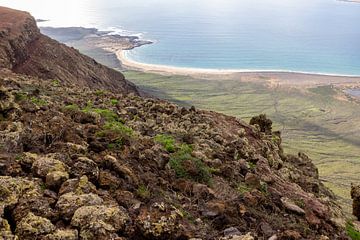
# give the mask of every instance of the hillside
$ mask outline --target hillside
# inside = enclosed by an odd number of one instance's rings
[[[282,148],[280,133],[272,131],[272,122],[264,116],[253,117],[250,125],[237,118],[210,111],[180,107],[165,101],[139,96],[131,83],[116,78],[121,73],[97,75],[96,68],[107,74],[114,71],[93,62],[78,52],[39,34],[28,14],[7,9],[2,9],[6,14],[0,14],[2,36],[0,84],[0,236],[4,239],[176,239],[231,239],[235,240],[268,239],[348,239],[344,232],[346,220],[333,195],[321,182],[316,168],[305,154],[285,155]],[[86,74],[93,72],[99,79],[88,80]],[[46,74],[40,70],[45,64],[52,67]],[[66,63],[81,64],[75,69],[70,68]],[[76,71],[83,67],[82,74]],[[24,17],[13,18],[14,14]],[[119,83],[121,88],[113,88]],[[30,43],[24,39],[33,39]],[[59,74],[55,79],[52,74]]]
[[[87,56],[80,54],[77,50],[68,47],[53,40],[46,36],[42,35],[36,25],[35,19],[28,13],[0,7],[0,68],[8,68],[15,72],[38,77],[44,79],[58,80],[63,83],[70,84],[76,83],[77,85],[86,87],[107,89],[113,91],[138,93],[136,87],[131,83],[127,81],[121,73],[103,66]]]

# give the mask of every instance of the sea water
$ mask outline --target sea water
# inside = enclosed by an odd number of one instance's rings
[[[143,38],[153,40],[154,44],[140,47],[128,52],[127,56],[133,60],[145,63],[182,67],[214,69],[265,70],[276,70],[349,75],[360,75],[360,4],[334,0],[70,0],[53,1],[43,0],[0,0],[0,5],[26,10],[32,13],[36,18],[50,20],[39,24],[43,26],[55,26],[60,27],[75,26],[94,27],[104,30],[113,30],[121,34],[138,34]]]

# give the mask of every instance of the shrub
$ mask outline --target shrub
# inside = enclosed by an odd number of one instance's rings
[[[18,101],[19,102],[24,100],[27,99],[27,94],[22,92],[17,92],[15,95],[15,101]]]
[[[103,127],[104,130],[108,130],[114,133],[116,133],[122,135],[132,136],[133,134],[133,130],[130,128],[124,125],[123,123],[115,121],[111,121],[113,122],[106,122]]]
[[[242,195],[246,193],[251,191],[251,188],[244,183],[240,183],[240,185],[239,183],[236,189],[240,194],[241,195]]]
[[[31,102],[39,106],[42,106],[47,105],[47,102],[44,100],[36,97],[32,97],[30,100]]]
[[[95,93],[96,96],[101,96],[105,94],[105,91],[103,90],[99,90],[95,91]]]
[[[360,232],[356,231],[356,229],[355,229],[353,224],[350,222],[349,221],[346,225],[346,231],[348,236],[353,240],[360,240]]]
[[[65,110],[76,111],[80,109],[78,105],[74,104],[70,104],[72,105],[66,105],[63,109]]]
[[[116,105],[120,102],[116,99],[111,99],[110,101],[112,105]]]
[[[60,81],[56,79],[52,81],[52,85],[55,87],[61,86],[60,85]]]
[[[167,151],[171,153],[175,151],[176,147],[176,143],[174,138],[173,137],[169,135],[164,135],[160,134],[155,136],[155,141],[161,144],[165,149]]]
[[[192,147],[184,143],[177,152],[173,153],[171,157],[169,162],[170,166],[176,173],[177,177],[182,178],[188,178],[198,182],[210,184],[211,178],[211,174],[208,166],[201,161],[201,160],[196,158],[191,155],[192,151]]]
[[[137,190],[136,192],[138,196],[142,198],[142,199],[146,199],[150,198],[151,194],[147,187],[143,185],[140,185]]]
[[[250,125],[255,125],[255,124],[259,125],[260,129],[260,131],[265,133],[267,134],[271,134],[272,130],[272,122],[271,120],[267,118],[265,114],[261,114],[258,116],[253,117],[250,121]]]

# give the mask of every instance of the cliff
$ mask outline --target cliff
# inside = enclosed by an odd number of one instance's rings
[[[282,150],[280,132],[272,132],[272,122],[263,115],[256,117],[248,124],[239,119],[214,112],[201,110],[194,108],[186,109],[164,101],[128,94],[129,90],[113,91],[110,74],[107,82],[87,82],[86,74],[80,74],[78,68],[72,69],[66,63],[77,64],[79,58],[89,61],[89,70],[104,69],[76,51],[40,35],[27,14],[2,9],[10,15],[0,14],[8,22],[2,21],[2,44],[1,63],[4,67],[0,72],[0,234],[3,239],[75,239],[231,239],[235,240],[268,239],[349,239],[344,234],[345,219],[332,193],[321,184],[316,168],[305,154],[287,155]],[[32,70],[31,66],[38,70],[46,61],[52,75],[57,73],[54,69],[66,70],[66,78],[59,81],[48,81],[48,72]],[[19,14],[25,18],[12,18],[13,14]],[[59,58],[58,53],[66,54],[67,58]]]
[[[63,83],[92,88],[99,88],[126,93],[132,92],[137,94],[137,88],[130,82],[126,81],[123,75],[119,72],[101,65],[94,60],[80,53],[76,50],[68,47],[53,40],[46,36],[42,35],[36,25],[34,18],[28,13],[1,7],[0,10],[0,68],[7,68],[13,70],[14,72],[34,76],[52,81],[56,80]]]

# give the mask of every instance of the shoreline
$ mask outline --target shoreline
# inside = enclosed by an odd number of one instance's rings
[[[346,88],[360,88],[360,76],[322,73],[302,72],[283,70],[258,70],[236,69],[208,69],[181,67],[151,64],[143,63],[132,60],[126,56],[126,51],[149,44],[153,44],[153,41],[149,41],[136,36],[117,34],[110,34],[114,31],[102,31],[95,28],[74,27],[62,28],[42,27],[41,29],[45,34],[71,46],[74,42],[83,45],[91,46],[94,49],[98,48],[113,54],[124,70],[131,70],[164,75],[180,75],[209,80],[238,80],[246,82],[266,82],[271,86],[287,85],[288,86],[302,86],[327,85],[332,84]]]
[[[122,50],[119,49],[115,51],[111,50],[117,57],[122,64],[122,65],[131,70],[138,70],[146,72],[161,73],[165,73],[181,75],[207,74],[223,75],[234,74],[291,74],[313,76],[318,76],[335,77],[360,79],[360,75],[350,75],[331,73],[322,73],[297,71],[285,70],[276,70],[278,69],[270,70],[262,70],[240,69],[211,69],[201,68],[181,67],[166,65],[156,64],[152,64],[139,62],[132,60],[126,56],[126,49]]]

